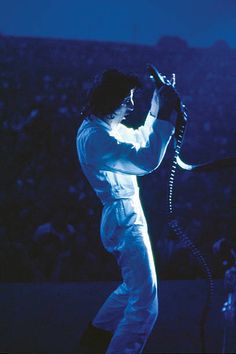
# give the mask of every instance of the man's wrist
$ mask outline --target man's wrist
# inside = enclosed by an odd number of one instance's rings
[[[154,113],[150,110],[149,113],[152,117],[157,118],[157,112],[156,114]]]

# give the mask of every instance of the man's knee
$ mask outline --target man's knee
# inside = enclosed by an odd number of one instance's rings
[[[151,317],[153,318],[153,322],[155,323],[157,319],[158,315],[158,291],[156,283],[152,288],[150,300],[150,307]]]
[[[147,284],[143,284],[143,288],[142,286],[140,296],[144,298],[146,302],[151,304],[151,303],[156,301],[158,296],[158,290],[157,283],[154,281],[150,282],[145,283]]]
[[[138,308],[142,307],[144,310],[148,312],[148,317],[154,318],[153,319],[154,323],[155,322],[157,318],[158,314],[158,291],[156,282],[151,284],[147,284],[140,289],[140,291],[139,298],[137,302],[137,306]]]

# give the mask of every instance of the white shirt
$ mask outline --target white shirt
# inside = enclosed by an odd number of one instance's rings
[[[90,116],[85,119],[79,128],[76,141],[77,143],[77,150],[82,169],[88,180],[103,204],[117,199],[128,198],[137,194],[139,190],[136,177],[150,173],[159,166],[164,156],[171,137],[174,133],[174,128],[172,124],[167,121],[155,119],[148,113],[144,125],[137,129],[127,128],[124,124],[120,123],[115,128],[111,128],[105,121],[94,116]]]

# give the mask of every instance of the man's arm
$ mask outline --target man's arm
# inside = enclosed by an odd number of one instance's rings
[[[156,119],[152,125],[152,129],[150,133],[145,146],[138,144],[136,144],[121,142],[104,130],[100,129],[93,130],[89,136],[87,133],[85,141],[78,141],[78,149],[83,158],[82,164],[83,163],[91,165],[101,170],[105,170],[135,175],[143,175],[149,173],[157,168],[160,164],[164,156],[171,137],[174,132],[174,128],[172,124],[166,121],[162,121]],[[84,151],[82,155],[81,153],[81,149]]]
[[[124,141],[140,144],[141,146],[145,146],[147,144],[149,136],[153,128],[153,124],[157,118],[163,120],[168,121],[175,125],[175,118],[176,114],[173,109],[175,108],[179,99],[178,95],[173,88],[169,86],[165,86],[158,91],[154,90],[151,102],[151,106],[146,118],[144,124],[137,129],[128,128],[124,125],[120,123],[118,130]]]
[[[153,125],[156,119],[151,115],[149,111],[146,117],[144,124],[137,129],[130,128],[126,127],[123,123],[119,124],[118,131],[123,140],[134,144],[139,144],[140,146],[144,146],[146,145],[149,138],[149,136],[153,128]]]

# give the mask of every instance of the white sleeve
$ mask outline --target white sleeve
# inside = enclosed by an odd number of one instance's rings
[[[136,129],[126,127],[124,124],[120,124],[119,128],[119,132],[121,136],[122,136],[124,141],[131,142],[135,144],[140,144],[141,146],[145,146],[148,140],[150,134],[153,128],[153,125],[156,119],[148,113],[148,114],[143,125]]]
[[[135,175],[143,175],[151,172],[159,166],[164,156],[171,137],[174,132],[174,128],[172,124],[166,121],[155,119],[150,130],[148,127],[148,122],[145,128],[144,126],[145,133],[141,129],[140,134],[145,135],[146,143],[144,147],[142,144],[134,144],[120,141],[103,129],[98,129],[91,131],[91,132],[81,146],[83,146],[83,163],[93,166],[101,170],[105,170]],[[77,143],[78,150],[80,150],[80,145]],[[148,128],[150,131],[148,134]]]

